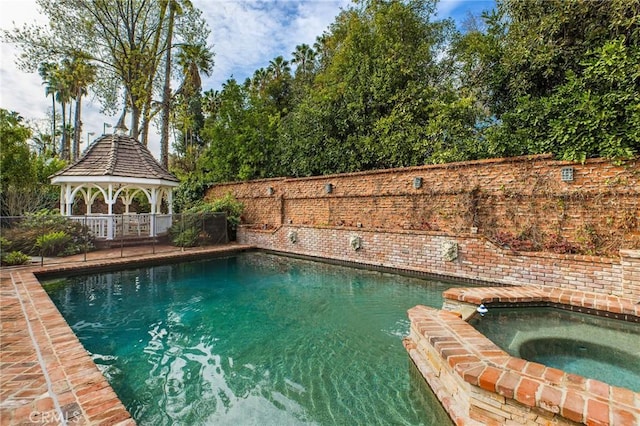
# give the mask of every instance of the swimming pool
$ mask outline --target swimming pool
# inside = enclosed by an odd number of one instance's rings
[[[442,304],[441,292],[453,284],[332,265],[258,252],[208,260],[75,277],[42,284],[138,424],[281,424],[416,424],[433,425],[450,424],[450,420],[407,357],[401,341],[409,329],[405,311],[419,303],[439,308]]]
[[[559,369],[567,372],[602,381],[611,385],[627,388],[640,393],[640,324],[551,308],[494,308],[481,318],[476,317],[470,323],[487,337],[511,355]]]

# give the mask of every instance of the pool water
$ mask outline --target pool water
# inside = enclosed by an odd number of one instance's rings
[[[567,372],[602,381],[611,385],[624,387],[640,393],[640,324],[549,308],[493,308],[483,317],[471,321],[475,328],[511,355],[559,369]]]
[[[401,343],[409,328],[406,310],[418,304],[442,307],[441,293],[453,284],[320,263],[258,252],[224,258],[74,277],[47,283],[43,286],[139,425],[203,424],[228,425],[370,424],[451,425],[449,418],[414,367]]]

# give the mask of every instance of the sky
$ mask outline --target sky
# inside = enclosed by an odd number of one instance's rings
[[[219,90],[224,82],[232,76],[241,83],[257,69],[268,66],[270,60],[280,55],[290,60],[296,45],[304,43],[312,45],[317,37],[331,24],[342,9],[349,7],[350,0],[192,0],[192,4],[202,11],[211,31],[208,41],[214,52],[214,70],[210,77],[203,76],[203,92],[210,89]],[[46,96],[41,77],[36,73],[29,74],[19,70],[14,63],[18,51],[12,45],[2,42],[0,46],[0,108],[17,112],[28,122],[46,127],[47,113],[51,108],[51,98]],[[47,24],[47,19],[39,13],[35,0],[0,0],[0,29],[10,29],[28,23]],[[88,142],[104,133],[113,131],[108,126],[117,123],[118,116],[110,116],[101,112],[99,103],[90,95],[83,100],[83,142],[80,149],[86,148]],[[437,12],[437,18],[453,18],[459,27],[469,14],[479,15],[481,11],[490,9],[495,5],[494,0],[439,0]],[[159,135],[150,135],[149,149],[159,159]]]

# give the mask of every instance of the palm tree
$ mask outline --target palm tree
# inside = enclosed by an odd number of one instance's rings
[[[183,81],[181,86],[176,93],[188,97],[200,91],[202,86],[200,72],[208,76],[210,75],[213,69],[213,54],[205,45],[199,44],[182,45],[177,57],[177,61],[181,68],[183,76]]]
[[[68,131],[66,119],[66,106],[72,98],[71,77],[72,74],[69,59],[62,60],[62,66],[54,71],[55,93],[56,101],[61,104],[62,114],[62,136],[60,144],[60,150],[61,158],[65,160],[69,160],[70,156],[68,138]]]
[[[49,159],[52,154],[51,149],[52,145],[55,152],[55,145],[50,134],[44,133],[39,131],[33,135],[31,139],[38,154],[38,155]]]
[[[326,32],[319,36],[316,37],[316,41],[313,46],[315,52],[315,56],[316,60],[320,61],[321,64],[326,62],[328,58],[327,57],[329,53],[329,48],[328,44],[330,37]]]
[[[207,116],[212,117],[216,117],[218,113],[221,103],[221,97],[220,91],[211,89],[203,93],[203,111]]]
[[[56,77],[56,73],[58,66],[54,63],[44,62],[40,64],[39,71],[40,76],[44,79],[43,84],[46,84],[45,92],[47,96],[51,95],[52,103],[52,129],[51,136],[53,148],[53,153],[55,156],[55,144],[56,124],[55,97],[57,82],[55,81]]]
[[[181,46],[180,50],[177,55],[177,61],[180,66],[183,77],[183,81],[176,93],[183,101],[182,126],[183,136],[185,139],[185,146],[189,145],[188,141],[198,140],[199,130],[202,126],[201,100],[200,95],[202,88],[202,81],[199,73],[210,75],[213,68],[213,53],[203,44],[187,44]]]
[[[260,68],[255,71],[251,80],[250,81],[251,88],[259,92],[263,92],[269,80],[270,76],[270,71],[264,68]]]
[[[87,62],[88,57],[80,52],[75,52],[71,64],[71,82],[70,80],[72,96],[76,101],[74,124],[74,133],[72,155],[72,160],[79,158],[79,149],[82,135],[81,106],[82,96],[87,94],[87,87],[95,80],[95,67]]]
[[[278,56],[269,62],[269,65],[267,69],[270,72],[274,79],[279,79],[283,74],[290,73],[291,69],[287,60],[285,60],[283,56]]]
[[[313,68],[316,53],[308,44],[296,45],[296,50],[292,52],[293,58],[291,62],[297,64],[296,75],[300,75],[305,76],[309,74]]]

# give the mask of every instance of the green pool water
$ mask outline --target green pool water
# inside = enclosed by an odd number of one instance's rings
[[[46,290],[138,424],[147,425],[266,425],[421,425],[444,425],[452,423],[411,362],[401,342],[409,327],[406,311],[417,304],[442,307],[441,293],[453,284],[326,264],[257,252],[224,258],[74,277],[44,284]]]
[[[473,326],[511,355],[563,370],[567,372],[602,381],[615,386],[624,387],[640,393],[640,324],[573,312],[550,308],[492,308],[484,317],[471,320]]]

